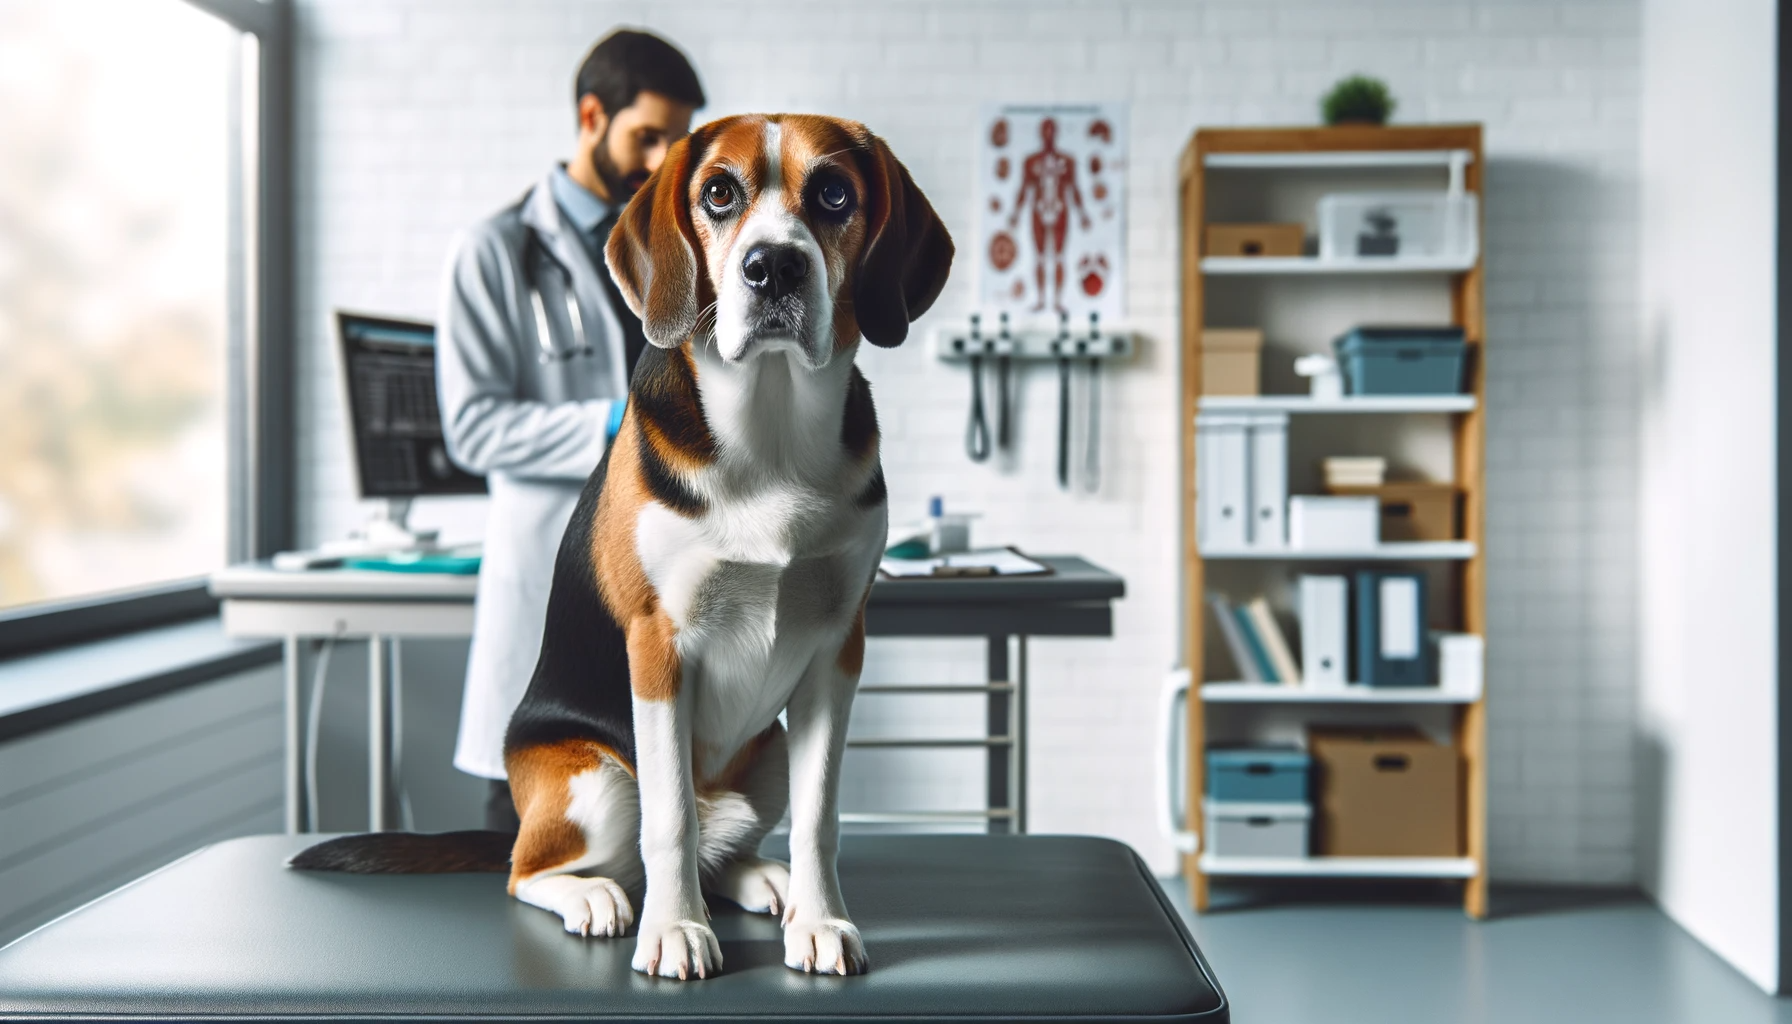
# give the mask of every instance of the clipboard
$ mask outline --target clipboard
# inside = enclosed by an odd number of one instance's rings
[[[887,579],[939,579],[1004,577],[1050,575],[1055,571],[1050,566],[1027,557],[1011,546],[976,550],[920,559],[884,558],[879,564],[880,575]]]

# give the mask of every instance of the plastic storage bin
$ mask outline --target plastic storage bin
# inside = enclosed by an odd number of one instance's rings
[[[1343,193],[1323,196],[1318,203],[1319,257],[1328,260],[1454,260],[1472,264],[1478,253],[1477,198],[1471,193],[1411,191],[1407,192]]]
[[[1205,805],[1205,849],[1215,856],[1242,857],[1307,857],[1310,850],[1311,807],[1304,803],[1231,803],[1208,801]]]
[[[1213,748],[1207,751],[1207,797],[1209,802],[1280,803],[1306,804],[1308,800],[1311,759],[1307,753],[1295,747]]]
[[[1334,341],[1334,348],[1345,379],[1347,393],[1357,395],[1394,395],[1457,394],[1462,393],[1466,350],[1465,337],[1462,327],[1362,327],[1354,328]]]

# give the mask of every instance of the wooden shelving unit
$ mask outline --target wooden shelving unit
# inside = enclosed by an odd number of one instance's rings
[[[1352,686],[1340,690],[1235,681],[1205,682],[1201,688],[1201,699],[1208,703],[1272,704],[1279,703],[1412,705],[1433,704],[1467,704],[1480,700],[1480,694],[1464,695],[1432,687],[1407,689]]]
[[[1384,542],[1372,548],[1353,549],[1285,548],[1205,549],[1199,553],[1204,560],[1303,561],[1391,561],[1474,560],[1478,556],[1478,546],[1472,541],[1435,541],[1431,542]]]
[[[1239,876],[1362,878],[1416,878],[1473,879],[1480,867],[1472,858],[1394,857],[1317,857],[1295,858],[1267,857],[1222,857],[1207,855],[1199,858],[1208,874]]]
[[[1404,175],[1454,169],[1468,191],[1481,196],[1484,165],[1480,125],[1425,126],[1198,130],[1181,160],[1183,562],[1185,588],[1184,661],[1201,679],[1205,659],[1206,581],[1208,560],[1306,561],[1441,560],[1450,566],[1458,630],[1485,635],[1484,466],[1484,261],[1433,260],[1322,260],[1315,257],[1209,258],[1201,251],[1212,172],[1363,176],[1385,171]],[[1321,414],[1442,415],[1448,418],[1456,482],[1462,493],[1462,540],[1418,545],[1384,544],[1367,552],[1280,550],[1203,554],[1196,543],[1196,412],[1201,409]],[[1467,331],[1470,385],[1464,396],[1408,398],[1348,398],[1322,403],[1303,395],[1269,395],[1258,398],[1201,398],[1200,338],[1209,311],[1208,288],[1284,275],[1326,280],[1436,279],[1438,288],[1447,289],[1451,317]],[[1188,828],[1200,832],[1208,707],[1246,704],[1422,706],[1450,715],[1455,744],[1464,762],[1461,830],[1464,856],[1457,858],[1236,858],[1197,853],[1185,855],[1184,871],[1195,908],[1206,909],[1210,876],[1433,878],[1463,879],[1465,913],[1482,918],[1487,908],[1486,761],[1485,696],[1466,698],[1438,693],[1406,694],[1356,690],[1338,694],[1302,693],[1295,688],[1212,682],[1191,689],[1187,707]]]

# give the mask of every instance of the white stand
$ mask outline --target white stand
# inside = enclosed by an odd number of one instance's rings
[[[406,523],[411,504],[410,498],[382,500],[378,510],[358,532],[345,539],[325,542],[315,550],[280,552],[272,557],[273,568],[284,571],[298,571],[337,564],[345,558],[382,556],[405,552],[431,552],[441,550],[438,530],[411,530]]]
[[[406,526],[412,499],[401,498],[384,500],[376,512],[363,526],[359,532],[343,540],[325,542],[318,549],[318,554],[330,557],[348,557],[387,554],[408,551],[430,551],[438,548],[439,530],[414,531]]]

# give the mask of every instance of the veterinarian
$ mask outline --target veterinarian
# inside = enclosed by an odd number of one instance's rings
[[[689,134],[693,112],[706,103],[699,79],[683,53],[648,32],[617,30],[596,43],[578,70],[575,87],[579,129],[574,152],[513,204],[462,233],[453,248],[439,317],[438,385],[445,437],[451,457],[468,471],[488,476],[490,502],[454,766],[492,781],[486,808],[487,827],[515,830],[517,818],[505,778],[502,745],[508,720],[525,691],[537,661],[555,556],[582,485],[601,459],[621,420],[628,379],[646,342],[640,323],[623,302],[604,265],[603,248],[624,204],[660,164],[672,143]]]

